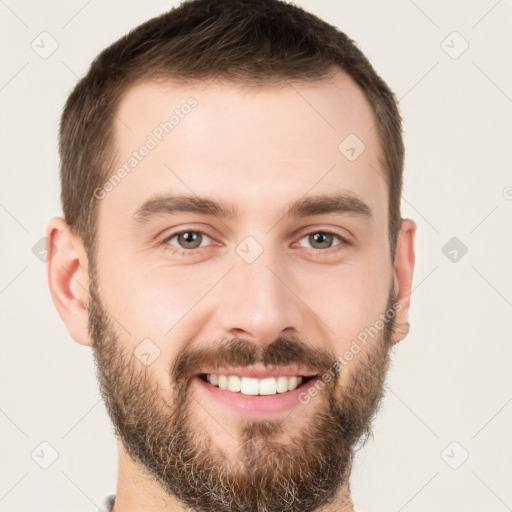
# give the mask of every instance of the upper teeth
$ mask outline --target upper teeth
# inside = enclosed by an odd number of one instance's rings
[[[302,383],[303,378],[299,376],[281,376],[276,378],[272,377],[261,379],[242,377],[231,375],[207,374],[206,378],[209,383],[222,389],[234,392],[240,392],[246,395],[272,395],[278,393],[282,393],[296,389]]]

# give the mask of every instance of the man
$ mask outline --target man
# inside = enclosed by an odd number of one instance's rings
[[[119,512],[158,511],[227,511],[244,512],[353,511],[349,482],[354,445],[370,433],[370,423],[381,398],[391,347],[406,335],[414,261],[415,222],[400,217],[403,150],[400,118],[393,94],[350,39],[335,28],[299,8],[276,0],[193,0],[146,22],[102,52],[70,95],[63,113],[60,134],[63,218],[53,218],[48,225],[49,251],[48,277],[53,300],[74,341],[93,348],[101,391],[118,438],[119,468],[116,496],[106,496],[101,509]]]

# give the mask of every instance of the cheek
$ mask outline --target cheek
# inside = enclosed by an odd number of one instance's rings
[[[386,308],[392,275],[390,270],[383,267],[380,271],[376,271],[375,267],[355,265],[342,267],[336,271],[332,271],[327,275],[308,276],[308,282],[316,285],[308,287],[309,291],[304,298],[309,307],[317,314],[327,327],[326,335],[333,340],[333,344],[337,353],[342,353],[347,350],[354,339],[367,328],[372,327]],[[317,283],[323,283],[320,288]]]
[[[145,351],[146,344],[149,352],[155,351],[159,355],[151,365],[150,371],[158,378],[160,386],[168,389],[170,366],[185,346],[200,335],[202,325],[206,323],[204,295],[214,287],[222,272],[212,267],[201,269],[190,266],[186,269],[172,268],[164,265],[125,261],[109,267],[105,266],[103,270],[101,296],[109,312],[124,328],[120,330],[127,345],[133,348],[134,353]],[[104,261],[108,260],[104,251]]]
[[[134,332],[146,336],[152,336],[159,340],[172,340],[194,316],[194,309],[200,310],[199,303],[201,298],[208,289],[205,284],[190,280],[183,282],[175,277],[166,281],[161,275],[159,279],[148,279],[126,292],[126,296],[123,300],[124,306],[123,316],[128,318]]]
[[[109,226],[104,226],[104,235],[99,242],[101,252],[97,266],[98,281],[101,285],[100,295],[108,311],[130,334],[130,339],[148,338],[158,340],[171,335],[170,331],[194,306],[209,287],[213,286],[215,275],[208,276],[201,270],[195,270],[193,266],[180,268],[168,265],[162,257],[156,258],[147,252],[139,252],[112,231],[108,237]]]
[[[119,333],[127,351],[134,356],[134,364],[146,370],[150,379],[156,383],[164,396],[171,400],[170,392],[172,385],[169,373],[173,363],[187,344],[198,335],[197,326],[203,323],[197,319],[200,309],[198,304],[206,289],[197,281],[179,278],[174,274],[146,270],[133,273],[130,279],[125,279],[122,272],[112,273],[109,277],[109,283],[102,286],[102,297],[108,298],[108,311],[124,329],[119,327]]]

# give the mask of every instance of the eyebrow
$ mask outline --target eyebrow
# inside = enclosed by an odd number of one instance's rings
[[[134,222],[138,224],[144,224],[154,217],[162,215],[170,215],[180,213],[190,213],[214,216],[222,218],[236,218],[240,216],[240,212],[235,206],[219,200],[215,200],[205,197],[178,195],[171,195],[165,196],[157,195],[150,198],[135,210],[133,217]],[[361,216],[369,219],[373,216],[370,207],[360,199],[351,194],[324,194],[322,195],[310,196],[296,201],[285,207],[282,217],[288,217],[302,218],[322,214],[335,214]]]

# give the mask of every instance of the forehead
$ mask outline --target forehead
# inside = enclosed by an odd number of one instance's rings
[[[379,143],[372,110],[363,93],[347,75],[339,72],[329,81],[303,82],[285,82],[275,85],[253,87],[217,81],[198,82],[186,84],[169,81],[141,83],[129,89],[120,102],[116,113],[115,130],[116,177],[100,207],[111,218],[117,214],[130,215],[147,198],[160,193],[182,193],[217,197],[233,204],[243,213],[253,208],[270,212],[272,205],[291,201],[312,192],[319,193],[346,191],[360,197],[366,197],[374,209],[385,209],[387,194],[382,168]]]

